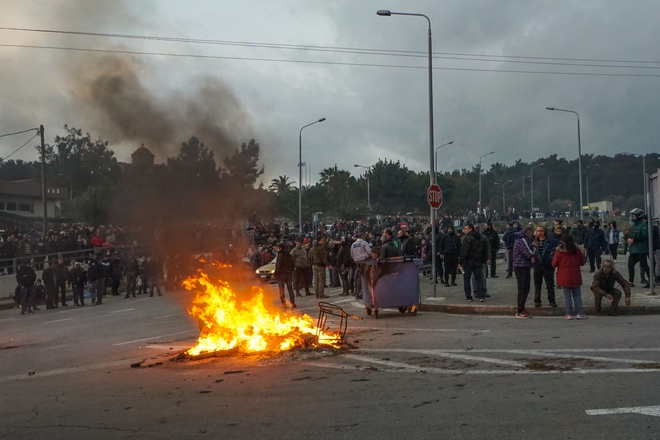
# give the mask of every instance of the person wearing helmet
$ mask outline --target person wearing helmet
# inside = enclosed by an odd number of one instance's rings
[[[643,210],[636,208],[631,211],[631,224],[627,242],[628,242],[630,255],[628,260],[629,280],[629,285],[634,286],[635,265],[639,262],[640,267],[641,279],[644,279],[644,275],[649,276],[649,268],[647,259],[648,251],[648,224],[642,220]],[[648,288],[648,283],[643,287]]]

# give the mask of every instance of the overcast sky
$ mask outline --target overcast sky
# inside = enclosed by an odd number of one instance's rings
[[[301,127],[324,116],[327,120],[303,130],[303,160],[310,164],[317,180],[320,169],[335,165],[358,175],[353,163],[369,165],[383,158],[400,160],[416,172],[429,170],[427,39],[427,21],[419,17],[377,17],[377,9],[427,14],[433,27],[435,146],[451,141],[455,144],[440,150],[440,171],[472,167],[485,152],[497,152],[483,161],[485,170],[494,162],[530,161],[553,153],[573,160],[577,155],[576,115],[545,110],[546,106],[575,110],[580,114],[583,154],[647,153],[659,151],[660,126],[657,122],[660,102],[659,2],[655,0],[499,1],[247,0],[201,1],[148,0],[116,1],[83,0],[33,1],[0,0],[0,27],[157,36],[258,44],[252,47],[232,44],[203,44],[0,30],[0,44],[159,53],[154,55],[91,52],[0,46],[0,134],[45,124],[47,143],[68,123],[109,141],[119,160],[127,161],[141,142],[157,154],[157,161],[176,153],[181,142],[196,133],[221,156],[253,137],[260,143],[266,172],[264,182],[284,173],[297,182],[298,134]],[[6,157],[32,135],[0,138],[0,157]],[[31,143],[12,157],[34,161],[38,156]],[[114,74],[131,86],[114,93]],[[312,46],[319,50],[284,49],[281,45]],[[202,55],[207,57],[176,57],[163,54]]]

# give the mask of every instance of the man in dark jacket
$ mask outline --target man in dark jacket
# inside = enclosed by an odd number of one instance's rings
[[[97,265],[99,282],[98,283],[98,296],[99,300],[96,304],[100,304],[100,299],[106,295],[106,291],[107,287],[111,282],[112,278],[112,267],[111,262],[107,253],[103,258],[101,262]]]
[[[634,208],[631,212],[632,223],[630,227],[629,237],[627,241],[629,245],[629,257],[628,261],[629,277],[628,281],[631,286],[634,286],[635,265],[639,262],[641,279],[644,280],[645,275],[649,277],[648,250],[648,224],[644,222],[642,218],[643,212],[640,208]],[[648,288],[650,284],[647,284],[643,287]]]
[[[54,305],[58,305],[58,297],[61,293],[61,302],[62,306],[67,306],[66,301],[66,293],[67,283],[69,279],[69,269],[65,264],[64,259],[60,258],[56,264],[53,269],[53,273],[55,277],[56,285],[56,292],[54,298]]]
[[[112,296],[119,296],[119,289],[124,273],[124,265],[118,253],[115,255],[111,263],[112,269],[111,290]]]
[[[471,278],[473,273],[477,284],[476,295],[480,303],[485,301],[482,281],[483,277],[483,263],[486,250],[480,234],[475,230],[473,224],[469,223],[464,226],[464,236],[461,243],[461,248],[459,258],[459,267],[463,269],[464,290],[467,301],[472,303]]]
[[[486,221],[485,228],[482,234],[488,239],[490,246],[490,254],[488,259],[490,260],[490,278],[498,278],[496,274],[496,260],[497,252],[500,246],[500,239],[498,233],[494,230],[491,221]],[[488,265],[486,265],[486,277],[488,277]]]
[[[311,261],[314,274],[315,284],[315,293],[317,298],[329,298],[324,292],[326,285],[326,267],[331,268],[328,261],[327,250],[324,237],[317,238],[317,243],[311,250]]]
[[[386,259],[399,256],[399,252],[393,242],[393,235],[391,230],[387,229],[383,232],[382,239],[382,245],[380,250],[379,259]]]
[[[506,231],[503,236],[503,240],[506,246],[508,259],[507,276],[506,278],[511,278],[513,274],[514,270],[513,261],[513,250],[516,239],[516,233],[520,231],[521,227],[517,221],[512,221],[514,222],[509,223]]]
[[[455,282],[457,273],[458,262],[461,246],[461,242],[454,230],[454,226],[448,226],[446,233],[442,235],[439,244],[436,249],[441,259],[444,263],[444,285],[449,288],[450,284],[450,275],[451,277],[451,286],[458,286]]]
[[[48,267],[43,270],[42,274],[42,278],[44,286],[46,290],[46,309],[53,309],[58,307],[56,303],[57,301],[55,297],[57,294],[57,288],[54,274],[53,269],[56,263],[55,260],[50,260],[48,263]]]
[[[139,263],[137,259],[134,254],[131,254],[127,262],[126,269],[127,280],[126,285],[126,293],[125,298],[129,298],[131,296],[136,297],[137,280],[140,270]]]
[[[337,257],[337,264],[342,284],[342,292],[339,296],[349,296],[350,294],[349,272],[350,268],[355,266],[355,263],[352,261],[350,249],[351,250],[350,242],[344,237],[342,237],[340,246]]]
[[[280,299],[283,307],[286,307],[286,302],[284,289],[286,285],[288,291],[291,308],[296,308],[295,297],[292,285],[294,265],[294,261],[293,258],[284,244],[281,243],[276,246],[277,254],[276,266],[274,275],[276,276],[278,283]]]
[[[607,253],[608,251],[607,243],[604,232],[600,227],[600,221],[595,221],[590,229],[588,229],[585,241],[585,246],[590,265],[590,273],[594,273],[596,269],[600,269],[602,260],[601,259],[601,255],[603,252]]]
[[[72,268],[69,273],[69,284],[71,285],[73,293],[74,307],[83,306],[85,305],[84,300],[84,289],[86,281],[86,273],[82,267],[80,262],[76,262]]]
[[[630,285],[625,279],[614,267],[614,263],[609,260],[603,261],[602,269],[597,271],[594,275],[591,288],[594,295],[597,314],[602,314],[602,301],[603,297],[609,299],[611,303],[608,314],[613,315],[618,315],[618,304],[622,295],[620,290],[614,288],[616,281],[620,284],[625,293],[625,302],[626,306],[631,306],[631,296]]]
[[[586,238],[587,233],[587,229],[584,225],[584,222],[581,220],[579,220],[576,226],[572,228],[570,233],[574,240],[577,247],[584,253],[585,246],[584,246]]]
[[[536,307],[541,307],[541,296],[542,284],[545,279],[548,301],[551,307],[557,307],[555,299],[554,273],[555,269],[552,266],[552,262],[556,248],[559,244],[558,240],[547,236],[547,228],[543,226],[536,227],[536,235],[535,246],[538,251],[538,258],[535,262],[533,275],[535,290],[535,296],[534,301]]]
[[[21,299],[21,314],[29,313],[33,313],[33,306],[36,310],[34,291],[34,285],[37,278],[36,273],[32,267],[29,259],[25,259],[16,272],[16,279],[21,291],[22,298]]]
[[[90,299],[91,305],[95,305],[102,304],[102,300],[100,296],[98,291],[99,277],[99,269],[95,258],[90,258],[87,274],[88,290],[90,295]]]

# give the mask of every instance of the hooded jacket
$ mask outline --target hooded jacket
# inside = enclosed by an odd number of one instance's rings
[[[485,254],[487,250],[482,239],[481,234],[474,230],[469,233],[465,234],[461,242],[459,261],[460,264],[480,265],[489,258]]]
[[[633,243],[629,247],[629,254],[648,254],[648,225],[642,219],[638,218],[630,227],[629,238],[633,239]]]
[[[559,248],[558,248],[554,255],[552,262],[552,266],[557,268],[556,279],[558,285],[569,288],[581,286],[583,282],[581,275],[581,268],[585,263],[584,254],[577,248],[573,254]]]
[[[531,244],[531,240],[528,239],[523,230],[519,230],[515,235],[516,239],[513,249],[513,264],[514,268],[531,268],[533,265],[532,258],[537,258],[536,248]]]

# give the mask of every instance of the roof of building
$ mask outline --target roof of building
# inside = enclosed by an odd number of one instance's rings
[[[29,180],[9,181],[0,181],[0,196],[3,195],[19,196],[41,198],[42,194],[41,182],[34,179]],[[68,199],[69,195],[68,187],[46,186],[46,198],[49,199],[61,200]]]

